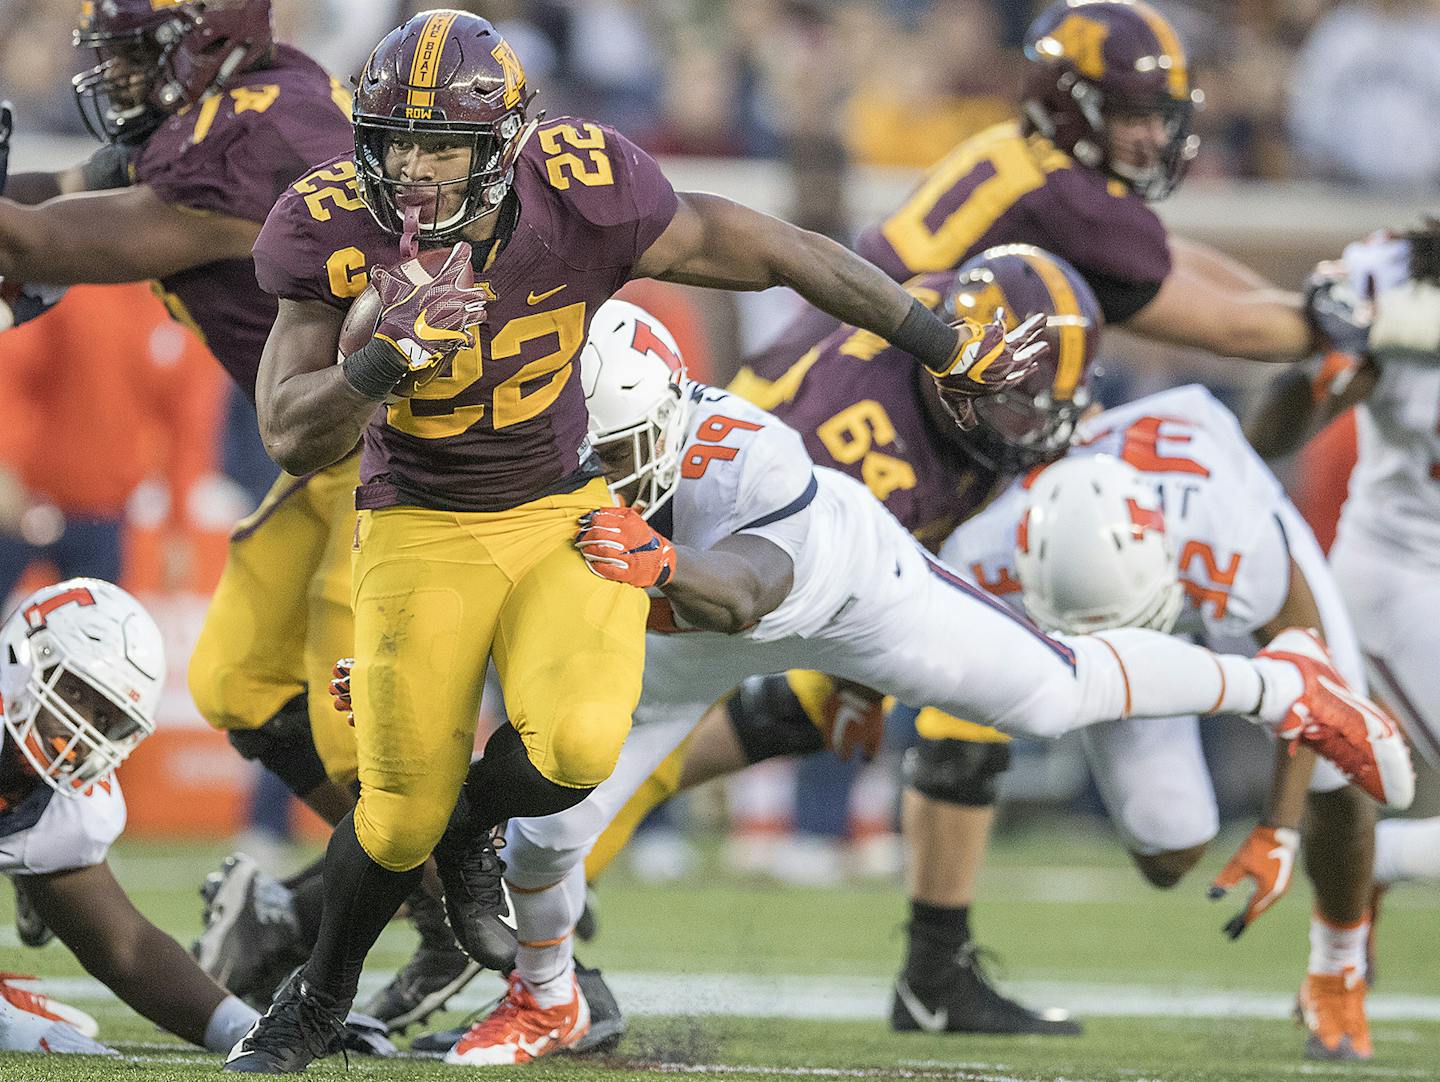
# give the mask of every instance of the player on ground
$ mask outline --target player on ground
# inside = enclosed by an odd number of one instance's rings
[[[930,703],[959,716],[984,717],[1009,730],[1051,737],[1104,720],[1226,709],[1255,714],[1289,738],[1299,734],[1302,716],[1342,725],[1320,737],[1323,724],[1307,733],[1368,780],[1372,790],[1404,804],[1413,785],[1404,748],[1387,721],[1351,692],[1331,697],[1336,677],[1321,647],[1302,631],[1283,634],[1257,660],[1221,655],[1143,629],[1051,640],[928,554],[859,482],[814,464],[797,433],[737,396],[685,380],[674,341],[657,321],[632,305],[611,300],[598,312],[582,361],[594,443],[627,505],[586,515],[575,543],[595,575],[651,591],[644,684],[633,730],[614,773],[575,807],[544,818],[512,818],[507,830],[509,871],[521,944],[506,1000],[457,1042],[448,1061],[475,1064],[519,1063],[566,1047],[586,1031],[589,1011],[573,975],[571,933],[584,898],[584,854],[634,791],[679,744],[714,700],[752,674],[800,667],[825,671],[908,701]]]
[[[1322,337],[1311,324],[1328,326],[1323,312],[1307,312],[1301,294],[1277,290],[1255,273],[1204,245],[1170,235],[1149,203],[1166,197],[1180,182],[1199,145],[1189,123],[1202,98],[1192,86],[1187,55],[1171,23],[1146,3],[1129,0],[1061,0],[1048,7],[1028,30],[1020,122],[1001,124],[966,140],[930,170],[897,212],[861,233],[856,250],[898,279],[957,268],[991,245],[1029,242],[1072,264],[1094,292],[1106,321],[1154,340],[1199,348],[1221,355],[1269,361],[1293,361],[1309,355]],[[993,819],[993,777],[1005,754],[982,729],[961,730],[929,713],[920,720],[921,739],[911,759],[920,780],[906,787],[904,824],[916,872],[908,953],[935,988],[926,1008],[934,1018],[943,999],[936,959],[960,956],[969,939],[969,904]],[[835,325],[808,308],[736,379],[734,389],[757,400]],[[965,966],[952,967],[946,1027],[967,1029],[964,988],[972,981]],[[767,715],[797,708],[792,695],[757,704]],[[898,1028],[916,1029],[918,1021],[898,1002],[891,1016]],[[961,803],[939,796],[926,777],[965,795]]]
[[[1123,626],[1149,626],[1214,643],[1252,640],[1262,649],[1287,626],[1316,628],[1350,687],[1364,691],[1364,670],[1353,628],[1318,544],[1278,482],[1250,448],[1233,416],[1202,388],[1193,386],[1153,395],[1099,415],[1082,426],[1080,442],[1065,460],[1016,485],[944,543],[941,558],[976,575],[1013,604],[1021,605],[1042,627],[1071,633]],[[1234,938],[1284,894],[1299,851],[1301,817],[1308,813],[1304,859],[1316,896],[1305,998],[1314,1005],[1310,1057],[1369,1058],[1363,973],[1374,837],[1374,805],[1327,763],[1314,768],[1313,756],[1277,748],[1274,785],[1264,817],[1212,886],[1212,898],[1250,878],[1255,883],[1248,904],[1225,928]],[[1171,887],[1197,862],[1218,829],[1218,812],[1194,716],[1181,716],[1159,724],[1111,723],[1084,732],[1085,751],[1106,807],[1143,875],[1156,886]]]
[[[24,882],[28,903],[89,972],[141,1015],[181,1038],[214,1051],[226,1051],[259,1015],[210,979],[172,938],[152,925],[136,910],[106,864],[106,853],[125,825],[125,804],[114,770],[152,729],[165,677],[164,649],[158,627],[133,597],[108,582],[74,579],[31,593],[0,629],[0,696],[0,872]],[[7,986],[0,1002],[0,1049],[26,1051],[106,1052],[66,1023],[67,1014]],[[371,1024],[369,1037],[351,1047],[382,1053],[393,1050]]]
[[[1440,557],[1440,360],[1440,225],[1432,220],[1421,228],[1349,246],[1340,267],[1316,284],[1323,289],[1337,274],[1346,276],[1352,296],[1375,299],[1375,324],[1350,343],[1358,361],[1338,356],[1280,377],[1246,429],[1253,443],[1267,458],[1289,454],[1345,409],[1356,406],[1358,453],[1330,560],[1354,621],[1373,686],[1402,724],[1411,743],[1430,764],[1440,766],[1440,683],[1433,661],[1437,640],[1432,614],[1440,599],[1436,586]],[[1440,882],[1440,819],[1381,821],[1376,839],[1376,903],[1387,884],[1410,879]]]
[[[256,274],[281,305],[264,354],[258,396],[262,434],[273,457],[294,474],[325,468],[365,437],[354,544],[355,704],[361,791],[356,810],[339,822],[326,856],[324,910],[311,960],[226,1064],[231,1071],[277,1072],[303,1069],[316,1025],[351,1002],[365,954],[436,848],[452,927],[474,958],[492,956],[502,940],[500,870],[489,832],[507,817],[549,814],[575,804],[610,773],[640,691],[644,597],[590,575],[570,543],[576,518],[612,502],[586,441],[584,398],[573,367],[594,310],[632,276],[751,290],[787,283],[822,307],[890,338],[926,363],[958,417],[970,419],[970,401],[1023,376],[1037,351],[1034,326],[949,326],[877,270],[837,245],[714,196],[674,192],[652,160],[613,129],[572,117],[544,123],[526,113],[532,94],[517,56],[486,21],[465,12],[423,12],[384,38],[367,63],[355,93],[355,153],[326,161],[282,196],[255,245]],[[470,769],[471,749],[486,661],[494,656],[510,718]],[[360,339],[336,365],[346,311],[372,285],[378,302]],[[432,275],[411,264],[391,271],[410,235],[448,254]]]

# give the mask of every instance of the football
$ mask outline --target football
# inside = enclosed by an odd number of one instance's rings
[[[342,324],[336,364],[341,363],[345,357],[366,345],[372,338],[381,314],[381,304],[378,291],[372,283],[353,302]],[[416,257],[386,269],[420,286],[430,282],[449,257],[451,248],[435,248],[420,251]],[[437,374],[441,366],[437,365],[405,376],[386,400],[388,405],[407,397]],[[467,288],[474,285],[473,270],[467,266],[460,276],[459,285]]]

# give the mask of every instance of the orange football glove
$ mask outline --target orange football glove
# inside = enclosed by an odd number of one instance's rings
[[[1223,931],[1232,939],[1238,938],[1250,924],[1282,897],[1289,887],[1297,855],[1300,837],[1294,828],[1262,826],[1256,827],[1211,884],[1207,894],[1211,900],[1218,900],[1244,879],[1254,880],[1255,887],[1245,908],[1222,927]]]
[[[1041,337],[1045,330],[1044,314],[1034,314],[1007,333],[1003,309],[997,309],[992,322],[983,325],[964,318],[956,325],[960,335],[959,348],[944,371],[931,371],[944,403],[961,430],[968,430],[977,423],[972,400],[995,394],[1020,381],[1030,372],[1050,347]]]
[[[342,658],[337,661],[333,667],[329,690],[333,697],[333,704],[336,711],[346,714],[348,722],[353,726],[354,718],[351,694],[351,674],[354,663],[354,658]]]
[[[830,728],[830,745],[840,760],[848,762],[858,749],[863,761],[870,761],[878,754],[883,740],[885,715],[882,695],[857,686],[841,686],[827,698],[823,706],[823,712]]]
[[[634,508],[606,507],[582,515],[575,543],[590,571],[600,577],[642,588],[666,585],[675,571],[675,553],[671,542],[659,535]]]

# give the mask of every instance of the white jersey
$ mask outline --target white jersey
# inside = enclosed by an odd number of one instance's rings
[[[83,796],[63,796],[40,781],[28,795],[0,813],[0,874],[39,875],[90,867],[103,861],[111,845],[124,829],[127,811],[118,780],[112,775],[95,783]],[[0,754],[4,754],[5,732],[0,728]]]
[[[1357,409],[1358,459],[1350,479],[1349,495],[1340,517],[1339,536],[1346,542],[1398,556],[1408,564],[1431,570],[1440,569],[1440,363],[1386,357],[1380,364],[1380,377],[1372,393]]]
[[[1154,485],[1176,556],[1187,601],[1180,629],[1214,640],[1228,640],[1251,634],[1274,617],[1288,596],[1291,537],[1299,518],[1275,477],[1248,445],[1234,416],[1201,386],[1187,386],[1150,396],[1105,412],[1084,425],[1071,455],[1106,453],[1125,460]],[[941,550],[941,559],[974,577],[982,586],[1018,605],[1020,595],[1014,555],[1017,528],[1026,498],[1023,481],[1016,483],[983,512],[957,529]]]
[[[669,509],[661,510],[657,527],[675,543],[703,550],[738,532],[764,538],[787,552],[794,564],[792,588],[783,603],[739,636],[760,641],[813,634],[833,618],[847,603],[850,582],[873,564],[881,539],[873,515],[855,512],[853,503],[836,493],[847,486],[865,490],[837,473],[814,466],[799,434],[769,413],[726,391],[697,384],[692,392],[695,408],[687,430],[681,478]],[[661,598],[653,599],[652,626],[686,632],[686,624]]]

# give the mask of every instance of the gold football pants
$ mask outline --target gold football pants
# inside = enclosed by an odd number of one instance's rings
[[[361,512],[356,534],[352,595],[355,618],[355,666],[352,677],[361,792],[355,815],[356,836],[372,859],[393,872],[419,866],[441,836],[469,768],[488,659],[494,659],[510,724],[519,732],[532,763],[545,778],[565,787],[594,787],[612,771],[641,693],[647,599],[644,591],[593,576],[572,544],[582,513],[613,503],[602,480],[573,493],[542,498],[501,513],[458,513],[408,508]]]
[[[353,653],[350,603],[350,549],[355,525],[354,490],[358,482],[358,452],[323,470],[302,478],[282,474],[255,512],[237,524],[232,533],[226,562],[188,668],[191,694],[202,716],[215,728],[227,731],[257,729],[271,719],[285,703],[305,691],[314,744],[330,778],[343,784],[356,778],[355,736],[343,716],[334,709],[327,689],[335,660]]]

